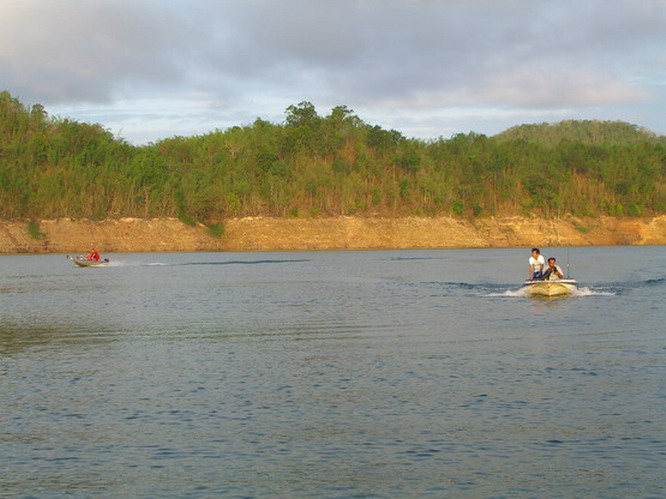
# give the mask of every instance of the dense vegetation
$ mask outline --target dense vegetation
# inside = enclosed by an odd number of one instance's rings
[[[400,132],[366,124],[345,106],[335,107],[327,117],[319,116],[309,101],[288,107],[284,124],[275,124],[259,119],[250,125],[219,130],[201,136],[168,138],[145,146],[135,146],[115,137],[101,126],[48,116],[42,105],[25,106],[7,92],[0,92],[0,219],[31,219],[65,217],[102,219],[125,216],[148,217],[177,216],[183,220],[209,222],[234,216],[415,215],[426,216],[439,215],[465,217],[526,214],[545,216],[652,215],[666,213],[666,138],[623,122],[577,121],[516,127],[494,137],[471,133],[430,141],[405,138]]]

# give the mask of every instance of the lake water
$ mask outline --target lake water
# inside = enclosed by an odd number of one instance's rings
[[[666,254],[664,247],[544,249],[545,256],[554,256],[582,284],[578,295],[563,299],[530,299],[519,293],[520,283],[527,275],[529,248],[409,251],[146,254],[112,254],[109,268],[78,269],[62,255],[0,257],[0,497],[666,497]]]

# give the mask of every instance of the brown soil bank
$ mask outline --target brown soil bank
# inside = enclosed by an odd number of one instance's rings
[[[175,219],[144,219],[128,218],[100,221],[62,219],[40,221],[38,230],[29,231],[27,222],[0,222],[0,253],[82,253],[94,247],[103,252],[238,251],[361,249],[451,248],[472,247],[627,245],[666,245],[666,215],[652,218],[612,218],[608,217],[589,219],[567,218],[548,220],[518,217],[480,219],[471,221],[446,218],[368,218],[346,217],[306,219],[279,219],[256,217],[224,220],[224,234],[215,238],[204,225],[189,226]]]

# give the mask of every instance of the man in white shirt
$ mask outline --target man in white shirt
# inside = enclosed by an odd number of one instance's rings
[[[544,257],[540,254],[540,250],[537,248],[533,248],[531,251],[531,256],[529,259],[529,276],[528,280],[537,280],[542,278],[544,268],[546,263]]]

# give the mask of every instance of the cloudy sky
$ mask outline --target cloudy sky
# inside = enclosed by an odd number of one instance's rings
[[[253,122],[257,117],[282,123],[286,106],[311,101],[321,116],[337,105],[347,105],[365,122],[399,130],[409,137],[433,138],[471,131],[492,135],[516,124],[573,119],[625,120],[666,135],[666,0],[2,0],[0,12],[0,86],[27,105],[42,103],[51,115],[98,123],[137,145],[177,135],[193,135]]]

